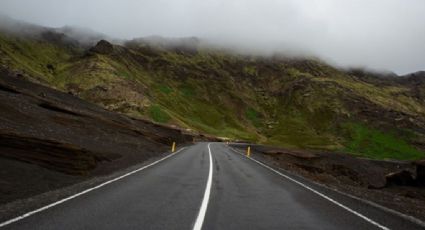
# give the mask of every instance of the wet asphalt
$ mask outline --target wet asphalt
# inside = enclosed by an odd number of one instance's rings
[[[386,229],[424,229],[419,226],[400,217],[325,188],[293,175],[287,175],[300,182],[296,183],[249,159],[222,143],[211,143],[210,147],[213,161],[209,162],[208,143],[197,143],[161,162],[122,179],[1,228],[2,229],[170,229],[193,229],[204,196],[209,170],[209,164],[213,164],[211,192],[202,229]],[[321,194],[335,201],[330,201],[317,193]],[[311,188],[314,192],[299,184],[299,183]]]

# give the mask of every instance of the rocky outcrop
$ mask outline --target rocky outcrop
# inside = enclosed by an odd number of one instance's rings
[[[401,186],[410,186],[415,184],[415,180],[414,177],[410,171],[405,170],[401,170],[401,171],[390,173],[385,176],[386,180],[386,186],[398,185]]]
[[[38,165],[49,169],[69,174],[85,175],[86,174],[97,166],[98,162],[105,160],[112,160],[114,157],[106,157],[101,154],[98,155],[74,145],[63,143],[56,141],[41,139],[33,137],[24,136],[11,133],[0,133],[0,138],[1,142],[0,147],[0,156]]]
[[[102,54],[106,55],[112,53],[114,49],[113,45],[107,41],[105,40],[100,40],[95,46],[90,49],[91,52],[95,53]]]
[[[425,160],[423,160],[415,162],[416,168],[416,176],[417,184],[420,186],[425,186]]]
[[[385,178],[386,180],[386,186],[392,186],[396,185],[401,186],[418,186],[420,187],[425,186],[425,160],[421,160],[413,163],[414,168],[416,171],[401,170],[401,171],[394,172],[387,174]]]

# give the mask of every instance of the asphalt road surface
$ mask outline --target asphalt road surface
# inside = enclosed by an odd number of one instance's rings
[[[328,229],[424,229],[419,226],[402,218],[311,183],[295,176],[283,174],[244,156],[222,143],[198,143],[153,164],[65,200],[53,204],[7,222],[0,224],[3,229],[171,229]]]

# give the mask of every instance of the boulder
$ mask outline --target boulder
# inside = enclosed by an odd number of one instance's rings
[[[90,49],[90,51],[95,53],[102,54],[109,54],[113,52],[113,48],[114,48],[112,44],[105,40],[100,40],[95,46]]]
[[[416,180],[418,185],[421,186],[425,186],[425,160],[423,160],[415,162],[416,168],[416,173],[417,175]]]
[[[409,171],[405,170],[401,170],[401,171],[390,173],[385,176],[386,180],[386,186],[396,185],[403,186],[410,186],[415,185],[415,180],[413,174]]]

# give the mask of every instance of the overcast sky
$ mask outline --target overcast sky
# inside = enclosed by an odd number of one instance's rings
[[[251,50],[270,52],[276,51],[299,52],[318,56],[340,65],[365,66],[377,69],[387,69],[401,74],[425,69],[425,0],[0,0],[0,13],[18,19],[46,26],[59,27],[66,25],[86,27],[117,38],[130,38],[154,35],[170,37],[195,36],[223,44]]]

